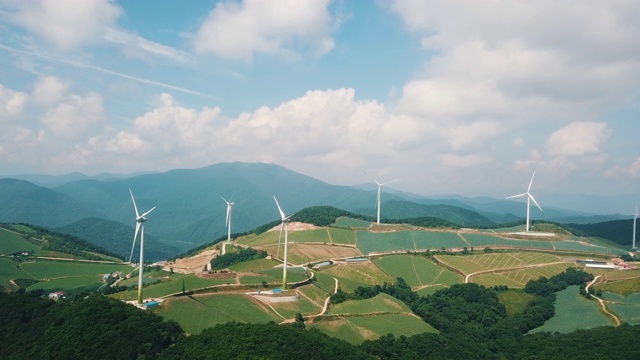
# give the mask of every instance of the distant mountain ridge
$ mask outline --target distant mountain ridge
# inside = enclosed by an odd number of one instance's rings
[[[239,233],[252,230],[259,226],[280,219],[272,196],[276,195],[284,211],[290,214],[311,206],[328,206],[370,216],[375,213],[376,190],[364,190],[346,186],[332,185],[274,164],[233,162],[216,164],[196,169],[178,169],[160,173],[149,173],[121,179],[83,179],[48,187],[41,187],[23,180],[0,179],[0,222],[21,222],[65,230],[84,239],[110,248],[108,244],[131,244],[135,219],[129,188],[133,192],[140,212],[158,206],[149,216],[145,234],[151,239],[155,238],[166,253],[184,251],[209,242],[225,233],[226,204],[220,197],[230,199],[235,203],[232,216],[232,233]],[[382,189],[382,218],[393,219],[424,217],[437,217],[461,226],[469,227],[511,222],[524,219],[525,203],[487,198],[477,199],[458,198],[436,199]],[[546,208],[543,213],[532,211],[532,218],[557,217],[575,217],[577,212]],[[87,231],[81,228],[91,226],[102,229],[103,234],[93,230]],[[109,231],[110,227],[118,227],[119,231]]]

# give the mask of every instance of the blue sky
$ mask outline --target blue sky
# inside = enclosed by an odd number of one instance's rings
[[[452,194],[501,197],[523,191],[535,169],[534,190],[541,194],[582,193],[602,195],[629,195],[629,213],[640,190],[640,146],[636,143],[640,127],[640,3],[627,1],[430,1],[422,0],[368,1],[295,0],[291,1],[158,1],[56,0],[0,0],[0,174],[125,173],[199,167],[227,161],[273,162],[333,184],[367,183],[366,171],[381,181],[400,178],[394,188],[426,195]]]

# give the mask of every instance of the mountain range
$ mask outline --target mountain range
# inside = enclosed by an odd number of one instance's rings
[[[287,214],[293,213],[310,206],[329,206],[372,217],[375,213],[376,188],[332,185],[274,164],[233,162],[216,164],[198,169],[178,169],[165,172],[124,175],[105,174],[95,177],[88,177],[78,174],[56,177],[30,175],[31,180],[40,179],[39,185],[22,179],[0,179],[0,222],[27,223],[52,228],[93,242],[126,258],[130,254],[135,222],[134,212],[129,192],[131,188],[141,213],[157,205],[145,228],[149,246],[145,249],[156,249],[150,259],[166,258],[215,239],[226,233],[225,227],[226,205],[221,196],[234,202],[232,217],[232,232],[236,233],[248,231],[279,218],[273,199],[274,194]],[[471,199],[455,195],[443,198],[431,198],[385,188],[382,193],[382,219],[400,219],[414,217],[436,217],[466,227],[480,227],[522,221],[525,211],[525,203],[484,197]],[[564,219],[568,222],[586,224],[593,220],[605,221],[624,219],[621,215],[597,216],[572,210],[545,207],[543,212],[532,209],[532,218],[549,220]]]

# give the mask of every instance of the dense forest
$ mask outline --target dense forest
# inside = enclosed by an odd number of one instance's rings
[[[186,336],[177,323],[164,321],[157,315],[100,295],[73,298],[57,302],[41,297],[34,293],[6,293],[0,287],[0,359],[63,358],[112,359],[216,359],[220,358],[273,359],[325,359],[334,358],[357,359],[546,359],[633,358],[637,355],[635,344],[640,335],[640,326],[604,327],[564,334],[539,333],[527,336],[529,331],[553,316],[555,292],[572,285],[583,283],[592,276],[578,269],[570,269],[560,275],[529,282],[524,290],[536,296],[520,314],[508,316],[503,305],[497,300],[497,292],[507,290],[503,287],[489,288],[474,284],[459,284],[421,298],[400,278],[393,284],[359,288],[353,293],[342,293],[342,300],[373,297],[382,291],[409,304],[414,312],[439,330],[439,334],[426,333],[409,337],[388,335],[356,346],[328,336],[312,328],[308,330],[298,322],[289,325],[228,323],[205,330],[200,335]]]
[[[252,248],[245,249],[241,249],[237,252],[229,252],[223,255],[218,256],[211,260],[211,268],[214,270],[225,269],[232,265],[245,261],[256,259],[265,258],[267,255],[266,251],[259,251]]]

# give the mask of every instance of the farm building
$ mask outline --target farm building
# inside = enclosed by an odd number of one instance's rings
[[[369,261],[369,259],[365,257],[365,258],[360,257],[362,258],[349,258],[344,261],[348,262],[352,262],[350,263],[357,262],[364,262]]]
[[[316,269],[317,269],[331,265],[333,263],[330,261],[326,261],[317,264],[312,267]]]
[[[588,268],[592,268],[609,269],[614,269],[615,267],[615,265],[611,264],[606,264],[608,263],[603,264],[597,263],[586,263],[586,267]]]
[[[58,292],[50,293],[48,297],[53,300],[56,301],[60,299],[64,299],[65,297],[65,293],[60,291]]]

